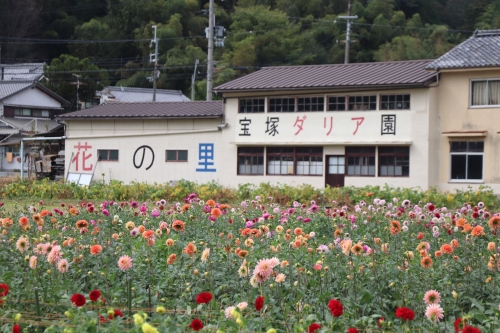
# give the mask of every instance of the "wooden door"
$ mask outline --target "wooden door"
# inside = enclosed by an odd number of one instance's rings
[[[344,187],[345,169],[345,156],[341,155],[327,155],[326,158],[325,186],[329,185],[332,187]]]

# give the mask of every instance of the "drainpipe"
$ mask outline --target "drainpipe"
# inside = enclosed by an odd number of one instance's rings
[[[21,141],[21,147],[20,151],[21,157],[21,173],[20,178],[22,182],[24,175],[24,142],[27,141],[36,141],[55,140],[62,140],[66,138],[67,137],[64,136],[60,137],[44,137],[26,138],[22,138]]]

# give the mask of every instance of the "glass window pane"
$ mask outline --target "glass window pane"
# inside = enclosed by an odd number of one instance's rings
[[[117,161],[118,159],[118,150],[110,150],[109,153],[109,160]]]
[[[98,158],[100,161],[103,160],[107,160],[108,158],[108,151],[106,150],[98,150]]]
[[[487,81],[474,81],[476,82],[472,82],[472,100],[471,104],[474,105],[487,105],[488,103],[488,92]]]
[[[466,179],[466,155],[452,155],[451,158],[451,179]]]
[[[483,156],[481,155],[468,155],[467,172],[467,179],[471,179],[478,180],[482,179],[483,161]]]
[[[338,166],[334,165],[335,166],[329,166],[329,174],[338,174]]]
[[[187,161],[188,159],[188,151],[186,150],[179,150],[178,153],[178,160],[181,161]]]
[[[345,172],[345,166],[343,165],[339,165],[338,170],[338,174],[344,174]]]
[[[169,161],[176,161],[177,159],[177,152],[174,150],[167,150],[166,153],[166,160]]]

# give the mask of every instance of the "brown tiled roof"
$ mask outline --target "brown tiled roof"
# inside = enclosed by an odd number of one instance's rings
[[[422,87],[427,85],[435,80],[435,73],[426,72],[425,67],[433,60],[416,60],[412,61],[377,62],[367,63],[336,64],[297,66],[265,67],[255,72],[218,86],[214,88],[215,92],[257,91],[268,90],[290,90],[331,88],[335,89],[356,88],[365,88]]]
[[[56,116],[59,119],[65,120],[78,119],[98,119],[131,118],[218,118],[223,116],[223,106],[222,101],[201,101],[199,102],[155,102],[133,103],[115,103],[107,104],[79,111],[64,114]]]

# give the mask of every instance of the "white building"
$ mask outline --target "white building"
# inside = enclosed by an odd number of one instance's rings
[[[438,154],[431,148],[439,142],[436,132],[437,114],[436,75],[424,69],[431,61],[405,61],[399,62],[280,67],[265,68],[215,88],[224,101],[172,103],[114,103],[59,116],[66,124],[66,156],[66,171],[73,173],[93,173],[100,178],[103,172],[106,180],[115,179],[126,182],[137,181],[164,183],[184,179],[200,182],[215,181],[228,186],[235,186],[240,183],[256,183],[263,182],[295,184],[307,183],[317,187],[352,185],[379,185],[408,186],[426,188],[435,184],[438,176],[432,166]]]

